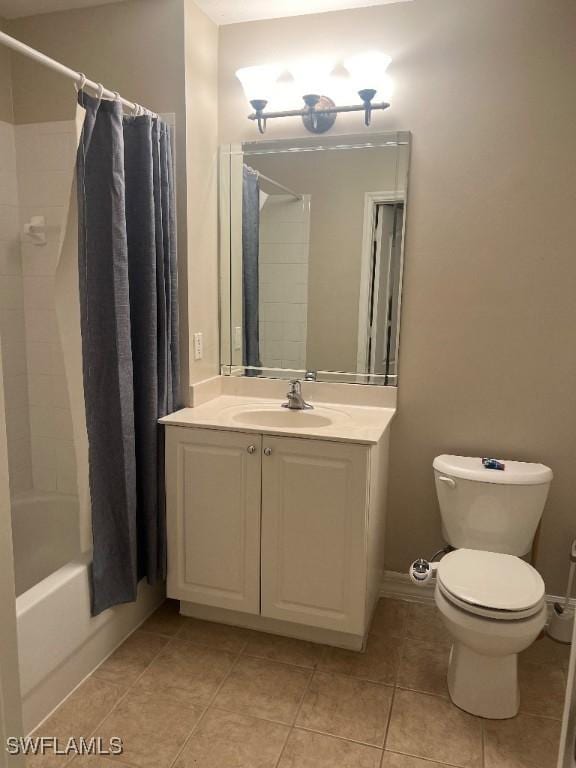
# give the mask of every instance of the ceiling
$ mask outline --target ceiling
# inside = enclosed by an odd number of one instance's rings
[[[33,15],[44,13],[106,4],[119,1],[117,0],[0,0],[0,16],[8,19]]]
[[[411,0],[195,0],[196,4],[217,23],[222,25],[240,22],[300,15],[353,8],[381,5],[398,2],[407,2]],[[108,4],[119,0],[0,0],[0,17],[14,18],[56,11]]]
[[[406,2],[410,0],[195,0],[197,5],[218,24],[229,24],[241,22],[325,12],[330,11],[388,4],[398,2]]]

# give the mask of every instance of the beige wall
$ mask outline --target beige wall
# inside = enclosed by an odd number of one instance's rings
[[[217,333],[217,303],[196,303],[197,294],[188,294],[188,275],[198,275],[215,284],[216,254],[216,201],[209,153],[216,151],[217,105],[214,96],[217,86],[217,27],[189,0],[128,0],[119,3],[19,19],[9,23],[7,31],[12,35],[128,98],[160,113],[175,113],[180,283],[182,376],[183,396],[187,397],[187,382],[218,371],[217,345],[213,340]],[[75,96],[72,82],[21,56],[13,55],[14,102],[15,122],[20,123],[69,119],[74,115]],[[210,357],[204,370],[190,369],[188,350],[188,302],[194,307],[191,317],[195,329],[204,332]],[[185,107],[187,98],[190,105],[188,115]]]
[[[570,0],[419,0],[409,3],[222,27],[220,39],[220,139],[231,142],[257,138],[254,125],[245,118],[249,110],[233,73],[240,66],[324,52],[339,56],[376,46],[394,57],[390,70],[396,88],[391,110],[375,116],[373,129],[405,129],[413,132],[400,364],[399,412],[393,428],[387,568],[404,571],[415,556],[428,555],[442,542],[430,462],[437,453],[489,454],[544,461],[556,471],[544,522],[538,562],[550,592],[557,593],[564,587],[569,542],[576,533],[576,258],[576,142],[576,45],[576,4]],[[304,134],[296,119],[269,123],[269,138]],[[361,131],[359,115],[352,115],[337,122],[337,131]]]
[[[185,25],[186,52],[185,57],[187,128],[187,143],[186,166],[188,195],[187,208],[188,243],[188,301],[190,341],[194,332],[203,332],[203,360],[195,361],[190,354],[190,370],[191,382],[198,382],[219,372],[218,242],[217,191],[217,163],[218,143],[217,132],[218,110],[217,92],[218,86],[218,28],[190,0],[186,0]]]

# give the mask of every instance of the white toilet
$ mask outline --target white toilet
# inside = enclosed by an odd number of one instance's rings
[[[453,639],[448,675],[448,685],[451,698],[458,707],[475,715],[496,719],[514,717],[519,711],[519,694],[517,674],[517,655],[537,638],[546,623],[545,590],[542,578],[532,566],[520,558],[529,552],[542,514],[553,475],[549,468],[540,464],[506,461],[504,470],[485,468],[480,458],[441,455],[433,463],[444,538],[456,550],[444,556],[438,564],[435,594],[436,604]]]

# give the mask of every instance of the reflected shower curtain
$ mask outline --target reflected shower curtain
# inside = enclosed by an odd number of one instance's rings
[[[151,585],[166,577],[166,544],[163,469],[163,434],[156,420],[178,406],[178,304],[173,166],[169,127],[159,119],[148,116],[123,117],[121,102],[94,99],[81,91],[78,102],[87,110],[77,160],[79,227],[79,278],[84,386],[89,453],[89,474],[92,516],[93,560],[91,571],[93,616],[116,604],[136,600],[138,581],[145,576]]]
[[[242,217],[243,315],[244,342],[243,347],[243,366],[261,367],[259,340],[259,236],[260,194],[258,174],[245,164],[243,170]],[[257,371],[247,371],[246,375],[251,376],[258,375]]]

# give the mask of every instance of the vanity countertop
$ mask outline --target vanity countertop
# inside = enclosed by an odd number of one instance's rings
[[[185,408],[159,419],[162,424],[189,427],[198,427],[285,436],[291,436],[368,444],[377,444],[385,433],[395,413],[395,409],[387,407],[372,407],[333,403],[313,403],[313,410],[293,411],[281,407],[286,400],[222,395],[194,408]]]

